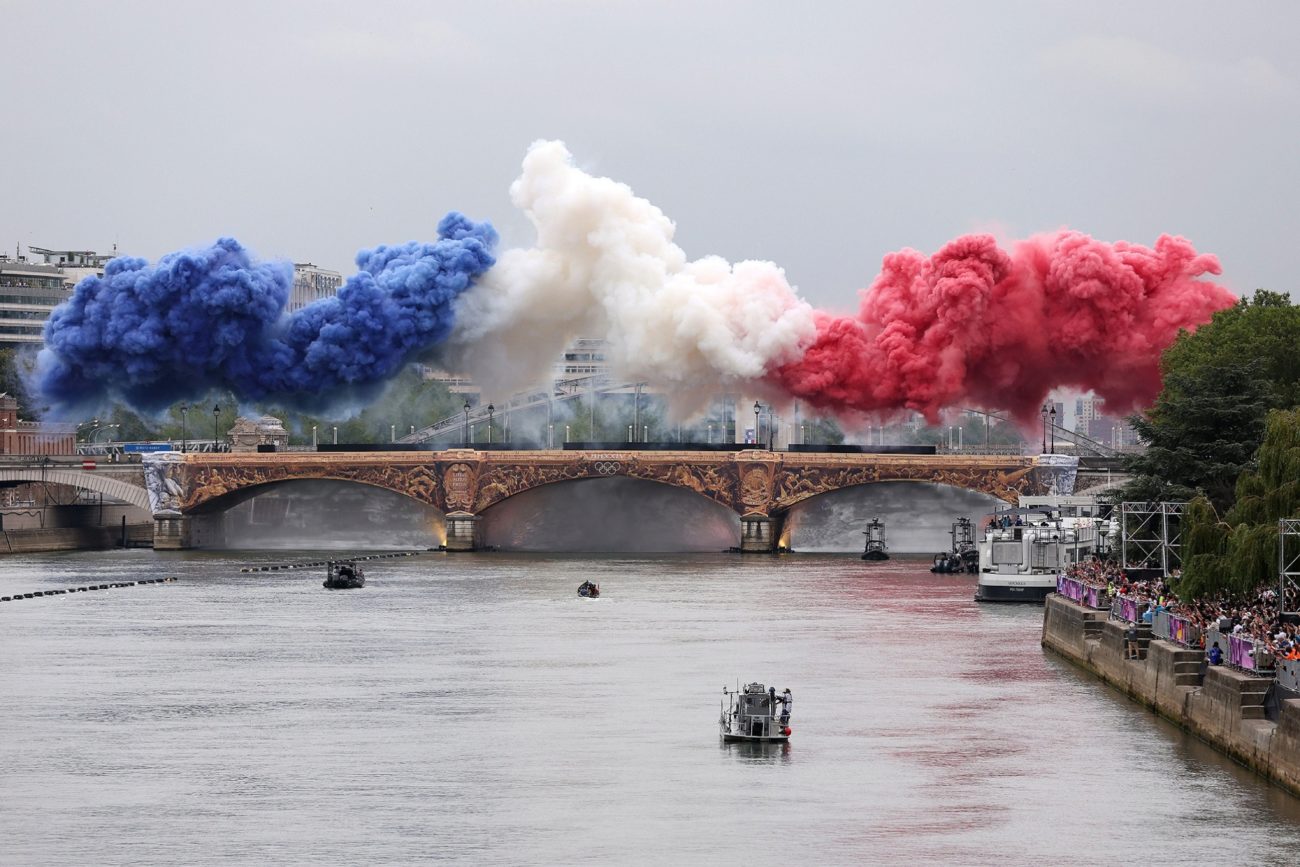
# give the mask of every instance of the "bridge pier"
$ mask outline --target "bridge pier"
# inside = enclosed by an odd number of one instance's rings
[[[154,550],[184,550],[192,547],[191,534],[191,517],[175,514],[174,516],[155,516],[154,533]]]
[[[741,539],[739,547],[740,553],[773,553],[777,551],[783,528],[783,517],[753,513],[741,516]]]
[[[481,547],[479,525],[482,518],[469,512],[457,511],[448,513],[445,518],[446,534],[445,546],[446,551],[467,552],[474,551]]]
[[[224,516],[220,514],[190,516],[178,515],[155,516],[154,533],[154,550],[185,550],[193,548],[202,548],[220,547],[225,543],[224,526]]]

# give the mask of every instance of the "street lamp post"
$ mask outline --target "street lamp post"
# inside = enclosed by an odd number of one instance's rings
[[[470,443],[469,413],[470,413],[471,406],[467,398],[463,406],[464,420],[464,444],[467,448]]]
[[[1057,411],[1054,404],[1053,404],[1050,410],[1051,440],[1050,453],[1054,455],[1055,437],[1055,432]]]
[[[488,406],[489,424],[488,429],[487,440],[488,444],[492,444],[493,424],[493,419],[495,410],[494,405],[490,403]]]
[[[1042,448],[1041,453],[1047,453],[1047,444],[1046,440],[1047,436],[1047,429],[1048,407],[1046,403],[1041,407],[1041,414],[1043,425]]]
[[[318,426],[314,423],[312,426],[312,445],[314,450],[318,447],[317,438],[317,430]]]
[[[338,444],[337,433],[339,428],[335,425],[336,426],[332,426],[333,436],[333,444],[336,445]]]
[[[390,424],[390,443],[395,443],[395,424]]]
[[[182,451],[183,453],[187,451],[187,441],[186,418],[188,407],[184,402],[180,407],[180,411],[182,418]]]
[[[760,445],[760,411],[761,407],[758,401],[755,401],[754,406],[755,423],[754,436],[754,445],[756,446]]]
[[[219,430],[219,418],[220,408],[219,404],[215,404],[213,408],[214,424],[214,443],[213,448],[214,452],[218,450]]]

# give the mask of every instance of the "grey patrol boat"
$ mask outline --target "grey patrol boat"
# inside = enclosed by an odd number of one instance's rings
[[[789,723],[791,702],[760,683],[755,682],[746,685],[743,689],[729,690],[724,685],[720,723],[720,734],[724,742],[775,743],[787,743],[792,732]]]

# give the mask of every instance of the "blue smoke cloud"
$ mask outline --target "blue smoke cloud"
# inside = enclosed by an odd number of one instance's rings
[[[67,415],[117,398],[142,411],[154,411],[218,388],[231,391],[242,400],[272,401],[308,409],[320,409],[372,393],[414,357],[441,343],[453,329],[453,302],[494,264],[495,229],[453,211],[439,223],[437,243],[416,242],[361,251],[356,260],[360,272],[349,278],[336,297],[320,300],[290,316],[283,315],[292,283],[292,267],[286,263],[256,263],[236,240],[224,237],[208,248],[167,254],[153,266],[138,258],[120,257],[107,264],[103,278],[89,277],[79,283],[70,300],[53,311],[45,327],[45,348],[38,357],[36,382],[53,415]]]

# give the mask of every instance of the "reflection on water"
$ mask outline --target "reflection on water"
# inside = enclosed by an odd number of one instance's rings
[[[328,592],[311,572],[239,573],[239,566],[287,558],[272,552],[108,553],[9,558],[3,592],[176,574],[178,583],[4,603],[0,615],[0,829],[5,863],[408,863],[443,859],[475,863],[702,863],[744,856],[745,863],[1046,863],[1169,862],[1294,863],[1300,834],[1298,803],[1039,648],[1041,607],[977,607],[969,578],[930,575],[924,560],[866,564],[852,557],[437,555],[374,562],[363,591]],[[790,687],[797,698],[789,746],[721,745],[717,729],[720,686],[740,679]],[[602,583],[598,601],[575,596],[584,577]]]

